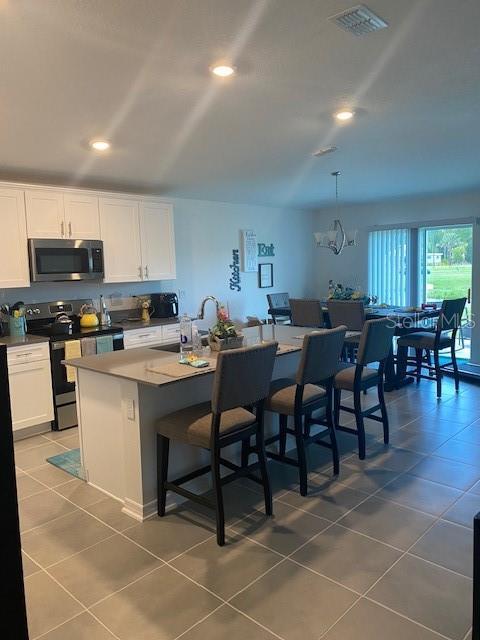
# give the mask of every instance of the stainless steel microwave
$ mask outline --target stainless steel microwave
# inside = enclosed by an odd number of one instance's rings
[[[29,239],[30,276],[32,282],[45,282],[91,280],[100,280],[104,278],[103,242],[98,240],[73,240],[51,239]]]

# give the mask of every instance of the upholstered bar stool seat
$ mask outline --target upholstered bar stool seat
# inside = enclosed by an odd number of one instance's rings
[[[279,379],[272,383],[270,390],[270,396],[266,401],[265,408],[269,411],[283,415],[293,416],[295,413],[295,400],[297,388],[296,380],[290,379]],[[316,385],[310,384],[305,384],[302,399],[302,408],[307,410],[309,404],[315,403],[328,395],[325,389]]]
[[[170,439],[197,446],[206,448],[210,446],[212,419],[211,402],[205,402],[175,412],[161,418],[157,423],[157,432]],[[240,407],[225,411],[221,415],[219,430],[219,435],[222,436],[255,423],[257,417],[252,413]]]
[[[424,331],[422,332],[418,331],[399,338],[397,342],[397,346],[407,346],[415,349],[420,348],[433,350],[435,347],[436,333]],[[452,345],[452,340],[450,336],[445,335],[441,335],[438,341],[438,348],[441,349],[449,347]]]
[[[334,388],[339,389],[353,391],[354,389],[356,365],[346,365],[341,367],[334,380]],[[366,367],[362,369],[361,378],[362,383],[370,383],[373,385],[377,384],[378,372],[376,369]]]

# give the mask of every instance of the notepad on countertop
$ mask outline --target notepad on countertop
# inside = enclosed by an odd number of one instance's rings
[[[113,335],[104,335],[96,337],[96,354],[107,353],[113,351]]]
[[[78,358],[82,356],[81,345],[80,340],[65,340],[65,360],[73,359],[74,358]],[[72,383],[76,381],[76,371],[73,367],[66,365],[66,372],[67,382]]]

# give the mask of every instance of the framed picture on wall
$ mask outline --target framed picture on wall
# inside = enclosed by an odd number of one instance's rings
[[[258,270],[259,288],[269,288],[273,287],[273,263],[260,263],[258,266]]]

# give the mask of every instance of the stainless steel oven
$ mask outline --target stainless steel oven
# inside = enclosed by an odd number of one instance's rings
[[[67,381],[66,368],[62,363],[65,358],[65,340],[59,339],[51,339],[51,363],[52,383],[54,399],[55,417],[53,428],[56,430],[62,430],[77,425],[78,423],[76,407],[75,383]],[[119,350],[123,350],[124,346],[123,341],[123,332],[117,328],[114,334],[112,329],[113,347],[114,351]]]
[[[29,246],[31,282],[44,282],[90,280],[101,280],[104,276],[103,242],[99,240],[72,240],[50,239],[29,239]]]

